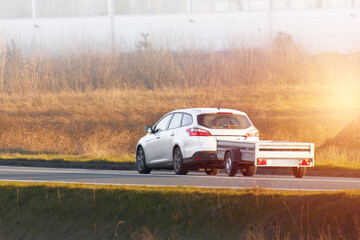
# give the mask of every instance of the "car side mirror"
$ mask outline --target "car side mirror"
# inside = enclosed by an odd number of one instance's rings
[[[153,129],[152,126],[146,126],[145,129],[145,131],[149,133],[153,133]]]

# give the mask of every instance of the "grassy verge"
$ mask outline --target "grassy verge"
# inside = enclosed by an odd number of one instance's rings
[[[92,168],[103,169],[126,170],[135,170],[135,156],[130,154],[126,154],[119,158],[103,157],[105,158],[95,157],[95,158],[82,155],[65,155],[43,154],[24,154],[14,153],[12,154],[0,154],[0,165],[23,166],[46,167],[52,167],[75,168]]]
[[[356,170],[360,169],[360,152],[358,147],[354,147],[348,148],[349,147],[344,147],[328,146],[330,147],[319,148],[315,153],[315,159],[319,159],[319,161],[316,161],[316,168],[321,169],[345,170]]]
[[[25,154],[16,153],[12,154],[0,154],[0,158],[2,159],[6,159],[13,160],[22,159],[31,161],[32,160],[55,161],[62,161],[71,163],[72,162],[96,163],[100,163],[104,162],[111,163],[122,163],[122,162],[126,163],[135,162],[135,155],[133,154],[128,154],[124,155],[119,158],[114,158],[109,157],[103,158],[97,157],[93,158],[88,156],[82,155],[64,155],[58,154],[60,155],[48,154]]]
[[[329,239],[340,239],[359,238],[360,196],[358,192],[306,193],[269,191],[261,190],[256,188],[247,190],[218,190],[176,187],[176,188],[108,186],[50,184],[17,184],[0,182],[0,239],[141,239],[312,239],[316,238]]]
[[[2,153],[0,156],[0,165],[24,166],[45,167],[81,168],[113,169],[116,170],[136,170],[135,161],[135,154],[124,154],[119,157],[91,157],[84,155],[73,155],[51,154],[23,153],[25,154],[17,153]],[[348,148],[331,146],[329,147],[322,147],[315,150],[315,167],[310,170],[316,170],[329,171],[328,176],[332,176],[332,171],[341,171],[345,173],[348,172],[349,177],[355,177],[354,172],[360,169],[360,154],[357,148]],[[318,174],[322,176],[327,174],[323,172]]]

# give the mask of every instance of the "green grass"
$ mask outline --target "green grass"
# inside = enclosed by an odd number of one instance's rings
[[[349,147],[339,146],[327,146],[325,147],[320,147],[317,149],[315,149],[315,166],[320,169],[329,169],[348,170],[346,169],[353,170],[360,169],[360,152],[358,146]],[[316,159],[320,159],[320,161],[316,161]]]
[[[4,152],[0,154],[0,164],[8,165],[33,166],[40,166],[69,167],[95,168],[110,169],[114,169],[135,170],[135,154],[124,154],[120,157],[92,157],[84,155],[80,155],[41,153],[23,153],[9,152],[5,153]],[[347,171],[352,170],[352,171],[360,169],[360,151],[356,148],[348,148],[332,146],[315,148],[315,165],[314,169],[323,170],[338,170]]]
[[[135,170],[135,156],[132,154],[125,154],[119,158],[103,157],[105,158],[97,157],[91,157],[83,155],[65,155],[43,154],[25,154],[14,153],[10,154],[0,154],[0,165],[24,166],[45,167],[54,167],[77,168],[90,168],[105,169],[128,170]]]
[[[285,192],[262,190],[257,188],[245,190],[226,190],[204,189],[181,187],[149,187],[88,185],[74,184],[70,185],[58,184],[29,184],[0,182],[0,239],[188,239],[313,239],[317,238],[328,239],[340,239],[359,238],[360,192],[314,192],[310,193],[298,192]]]
[[[19,159],[27,160],[31,161],[31,160],[54,161],[73,162],[94,163],[103,162],[110,163],[131,162],[135,163],[135,155],[133,154],[126,154],[121,157],[117,158],[113,157],[103,157],[105,158],[97,157],[91,157],[84,155],[69,155],[63,154],[65,155],[59,154],[28,154],[12,153],[10,154],[0,154],[0,159],[16,160]]]
[[[135,169],[135,154],[124,154],[119,157],[94,157],[83,155],[57,154],[45,153],[33,153],[31,154],[27,152],[24,153],[4,151],[0,153],[0,164],[9,165],[32,166],[38,166],[71,167],[96,168],[111,169],[122,169],[126,170]],[[352,171],[360,169],[360,153],[358,148],[329,146],[327,147],[323,147],[315,148],[315,165],[314,169],[323,170],[338,170],[347,171],[352,170]]]

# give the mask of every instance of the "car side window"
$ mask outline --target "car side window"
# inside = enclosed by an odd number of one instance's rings
[[[170,114],[168,115],[167,115],[160,120],[156,125],[154,130],[157,131],[162,131],[167,130],[168,124],[173,115],[174,114]]]
[[[181,125],[182,118],[183,114],[181,113],[175,113],[174,116],[171,121],[169,127],[169,129],[172,129],[180,127]]]
[[[191,125],[193,122],[192,116],[189,114],[184,114],[182,121],[182,125],[180,126],[184,126]]]

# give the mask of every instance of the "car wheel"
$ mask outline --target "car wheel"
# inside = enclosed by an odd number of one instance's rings
[[[254,176],[256,172],[257,168],[257,167],[253,165],[250,165],[246,166],[246,167],[242,169],[242,172],[243,176]]]
[[[136,153],[136,163],[137,169],[140,174],[148,174],[150,173],[152,169],[147,167],[145,155],[143,148],[140,146],[139,146]]]
[[[220,169],[212,168],[206,168],[204,169],[206,174],[209,175],[217,175],[218,174]]]
[[[305,167],[294,167],[293,170],[293,175],[297,178],[301,178],[305,175],[306,169]]]
[[[181,151],[179,147],[176,147],[173,153],[173,162],[174,172],[178,175],[186,175],[188,172],[188,168],[184,165],[183,160],[182,154]]]
[[[233,162],[232,157],[230,152],[227,152],[225,156],[225,170],[228,176],[232,176],[231,177],[236,175],[237,171],[238,171],[237,164]]]

